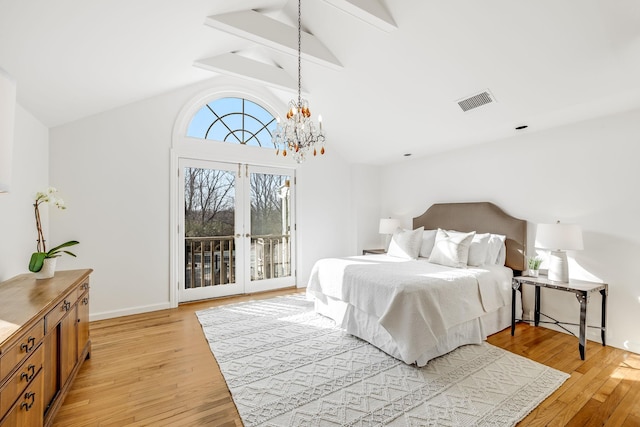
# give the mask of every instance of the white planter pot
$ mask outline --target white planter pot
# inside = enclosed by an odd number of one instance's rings
[[[53,277],[55,273],[57,258],[48,258],[44,259],[42,269],[34,274],[36,279],[47,279]]]

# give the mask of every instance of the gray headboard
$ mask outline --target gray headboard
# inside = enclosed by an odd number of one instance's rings
[[[470,202],[468,203],[448,203],[434,204],[423,214],[413,219],[413,229],[423,226],[427,229],[435,229],[439,228],[466,232],[475,231],[479,233],[494,233],[506,236],[506,266],[518,271],[526,270],[527,221],[510,216],[497,206],[489,202]]]

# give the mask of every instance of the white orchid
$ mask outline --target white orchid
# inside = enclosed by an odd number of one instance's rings
[[[63,199],[59,198],[55,200],[54,204],[57,208],[62,209],[66,209],[65,203],[64,203]]]
[[[49,187],[45,192],[36,192],[34,205],[37,231],[38,235],[37,244],[37,251],[32,255],[29,266],[29,270],[33,272],[38,272],[42,267],[44,259],[60,256],[62,252],[75,257],[75,254],[61,249],[66,247],[78,244],[80,242],[74,241],[66,242],[48,251],[46,250],[46,246],[40,218],[39,207],[42,203],[50,203],[60,209],[67,209],[63,199],[56,196],[57,190],[55,187]]]
[[[64,209],[64,202],[60,199],[56,197],[57,189],[54,187],[49,187],[43,192],[36,192],[35,198],[36,204],[46,203],[50,203],[54,204],[58,207]],[[60,203],[63,205],[59,206],[59,204]]]

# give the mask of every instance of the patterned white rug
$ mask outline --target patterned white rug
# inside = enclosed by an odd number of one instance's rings
[[[300,295],[295,295],[202,310],[196,313],[215,357],[219,364],[245,426],[371,426],[378,425],[401,426],[513,426],[560,386],[569,375],[485,343],[465,346],[432,361],[422,368],[407,365],[365,342],[343,332],[330,320],[313,312],[313,304]]]

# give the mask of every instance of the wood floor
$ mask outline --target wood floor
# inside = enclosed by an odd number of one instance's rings
[[[270,297],[290,293],[294,290],[284,290],[257,295],[229,298],[183,305],[176,309],[118,318],[91,323],[92,353],[82,368],[54,422],[54,426],[164,426],[242,426],[241,422],[224,380],[204,338],[194,311],[229,303]],[[508,329],[488,338],[492,344],[571,374],[571,378],[517,426],[640,426],[640,355],[588,341],[586,362],[579,359],[576,337],[543,328],[519,324],[514,338]]]

